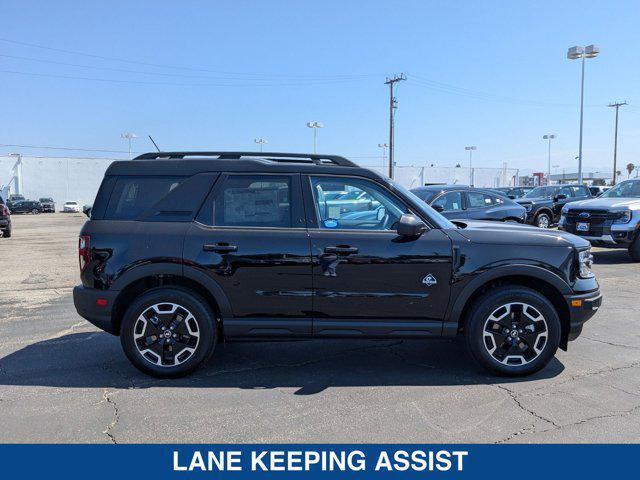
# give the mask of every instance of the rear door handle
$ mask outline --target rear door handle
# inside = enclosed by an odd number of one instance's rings
[[[325,253],[331,253],[347,255],[352,254],[358,253],[358,249],[357,247],[345,246],[327,246],[324,250]]]
[[[223,253],[234,252],[238,250],[238,247],[234,245],[230,245],[225,243],[220,243],[216,244],[207,244],[203,245],[203,250],[211,252]]]

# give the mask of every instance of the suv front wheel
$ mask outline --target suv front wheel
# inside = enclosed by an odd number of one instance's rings
[[[539,213],[535,218],[535,225],[540,228],[548,228],[550,227],[552,222],[551,218],[549,214],[542,212],[544,213]]]
[[[120,333],[121,343],[125,353],[134,366],[145,373],[158,377],[176,377],[185,375],[193,371],[210,357],[213,352],[216,340],[215,315],[207,302],[198,295],[186,289],[159,287],[144,293],[131,304],[124,316]]]
[[[561,329],[559,317],[551,302],[541,294],[529,288],[517,286],[505,286],[488,291],[474,303],[468,315],[465,329],[467,345],[472,357],[486,369],[495,374],[510,376],[520,376],[532,374],[546,366],[553,357],[559,345]]]

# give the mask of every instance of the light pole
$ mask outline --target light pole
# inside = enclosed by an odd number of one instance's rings
[[[259,144],[260,152],[264,151],[263,150],[263,145],[269,142],[265,139],[261,138],[254,139],[255,144]]]
[[[390,146],[386,143],[380,143],[379,142],[378,147],[382,149],[382,167],[384,168],[386,160],[386,149]]]
[[[470,168],[469,177],[469,185],[473,187],[473,183],[472,156],[472,152],[478,148],[475,146],[466,146],[464,150],[469,151],[469,170]]]
[[[567,56],[568,59],[582,59],[581,70],[581,88],[580,111],[579,147],[578,162],[578,183],[582,184],[583,179],[582,170],[582,163],[583,157],[582,153],[583,131],[584,92],[584,82],[585,62],[585,58],[594,58],[601,52],[598,46],[592,44],[585,47],[575,46],[568,49]]]
[[[556,138],[556,135],[552,134],[548,134],[550,135],[545,135],[544,134],[543,139],[548,140],[548,164],[547,181],[547,185],[549,185],[551,172],[551,140]]]
[[[121,134],[121,138],[122,138],[128,141],[128,143],[129,159],[133,158],[132,157],[132,140],[138,137],[137,136],[136,134],[131,132],[126,132]]]
[[[315,121],[312,121],[307,123],[307,127],[312,128],[314,133],[313,140],[313,151],[314,155],[316,153],[317,137],[317,130],[318,128],[322,128],[324,127],[323,123]]]

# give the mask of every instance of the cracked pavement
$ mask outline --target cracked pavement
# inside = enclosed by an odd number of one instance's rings
[[[472,363],[461,340],[425,341],[355,341],[345,340],[220,344],[208,364],[190,377],[177,380],[157,380],[137,372],[124,357],[117,338],[96,329],[76,315],[70,292],[78,280],[76,248],[78,232],[84,220],[83,215],[14,216],[14,237],[0,240],[0,307],[0,408],[4,416],[0,442],[91,442],[114,443],[143,442],[365,442],[639,442],[640,433],[640,265],[632,263],[624,250],[595,250],[595,271],[605,296],[601,311],[586,325],[582,336],[540,373],[522,380],[491,377]]]

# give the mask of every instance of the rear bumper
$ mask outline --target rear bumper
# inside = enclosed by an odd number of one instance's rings
[[[119,291],[100,290],[88,288],[80,285],[74,288],[73,293],[74,305],[79,315],[81,316],[97,327],[107,332],[115,335],[119,335],[118,327],[112,323],[112,308]],[[103,300],[107,303],[101,306],[97,300]]]
[[[0,229],[4,229],[8,228],[11,224],[9,219],[0,219]]]
[[[570,313],[569,324],[568,341],[575,340],[581,334],[584,323],[594,316],[602,303],[602,295],[599,289],[587,293],[581,294],[566,295],[565,297]]]

